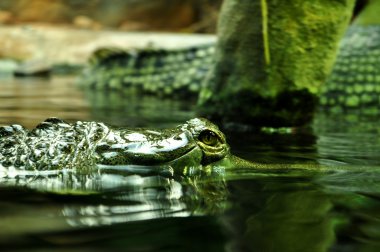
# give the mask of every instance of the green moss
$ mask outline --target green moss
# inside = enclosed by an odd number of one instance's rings
[[[265,0],[266,6],[261,6],[262,0],[243,1],[237,0],[224,0],[218,26],[218,43],[216,51],[216,64],[213,66],[199,100],[201,115],[212,117],[216,115],[226,118],[231,118],[235,115],[228,115],[230,104],[233,99],[239,104],[236,110],[247,107],[251,110],[246,113],[240,113],[239,118],[248,117],[241,120],[254,122],[267,116],[273,116],[272,120],[286,121],[286,115],[289,124],[302,121],[294,116],[306,117],[302,114],[313,114],[314,108],[308,106],[309,112],[299,107],[292,107],[293,111],[277,110],[270,111],[267,103],[272,103],[282,97],[282,103],[296,104],[305,98],[305,92],[309,93],[308,97],[315,97],[319,94],[321,87],[330,71],[333,64],[338,43],[345,30],[351,16],[354,0],[290,0],[286,1],[272,0]],[[254,94],[257,99],[253,100],[246,99],[240,100],[233,95],[242,91]],[[269,12],[267,16],[260,11],[264,8]],[[294,96],[281,96],[290,93]],[[257,103],[261,99],[266,103]],[[303,97],[295,97],[302,93]],[[212,92],[212,96],[206,94]]]
[[[230,122],[257,127],[265,126],[278,127],[290,127],[296,125],[303,125],[307,123],[312,119],[315,107],[318,100],[317,96],[312,94],[306,90],[294,91],[286,91],[273,98],[265,98],[248,89],[243,89],[231,94],[222,92],[222,96],[212,96],[204,106],[198,108],[201,114],[208,117],[214,121]],[[242,106],[242,104],[251,104],[251,106]],[[217,110],[214,108],[220,108]]]

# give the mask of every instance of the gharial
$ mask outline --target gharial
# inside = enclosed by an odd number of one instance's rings
[[[175,128],[162,130],[117,128],[98,122],[85,122],[79,121],[71,124],[57,118],[49,118],[30,131],[19,125],[4,126],[0,128],[0,178],[4,179],[31,175],[42,174],[46,171],[50,173],[56,171],[69,170],[90,175],[97,168],[120,168],[124,166],[125,170],[132,168],[137,172],[147,166],[155,166],[166,165],[172,173],[183,174],[191,172],[191,170],[206,171],[211,165],[216,166],[238,165],[239,162],[248,164],[248,162],[232,156],[224,135],[217,126],[205,119],[198,118],[192,119]]]
[[[338,172],[358,172],[369,171],[368,167],[342,166],[324,166],[316,163],[270,164],[253,162],[245,160],[233,155],[223,133],[211,122],[202,118],[194,118],[174,128],[161,130],[140,128],[134,129],[112,127],[100,122],[88,122],[78,121],[74,123],[69,123],[56,118],[49,118],[30,131],[19,125],[13,125],[0,127],[0,186],[10,185],[63,193],[68,191],[78,193],[85,191],[97,191],[107,188],[113,188],[124,183],[128,183],[127,176],[158,176],[170,179],[185,179],[196,180],[200,178],[218,179],[239,177],[240,172],[252,174],[272,174],[314,175]]]

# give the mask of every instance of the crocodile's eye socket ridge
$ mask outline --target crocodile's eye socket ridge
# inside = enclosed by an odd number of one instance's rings
[[[210,130],[205,130],[201,132],[198,137],[199,141],[200,141],[205,144],[210,146],[214,146],[218,144],[219,143],[219,139],[218,135],[214,132]]]

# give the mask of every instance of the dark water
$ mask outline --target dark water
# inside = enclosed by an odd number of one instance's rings
[[[84,193],[80,190],[61,192],[56,184],[45,184],[46,191],[40,192],[31,189],[38,178],[18,187],[0,186],[0,250],[73,251],[380,251],[380,146],[377,120],[369,121],[359,116],[341,117],[320,114],[311,128],[293,130],[289,133],[249,133],[227,132],[228,138],[234,154],[250,160],[268,163],[307,163],[318,163],[338,168],[324,173],[289,171],[271,171],[233,170],[223,177],[213,177],[176,180],[158,176],[124,176],[117,174],[102,176],[102,191]],[[145,126],[162,128],[177,125],[194,116],[192,101],[173,101],[127,94],[112,94],[79,91],[73,83],[73,78],[64,77],[51,79],[0,79],[0,125],[19,123],[31,128],[47,117],[56,116],[70,121],[81,120],[96,120],[116,125],[136,127]]]

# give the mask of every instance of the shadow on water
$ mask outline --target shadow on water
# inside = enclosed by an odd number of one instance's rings
[[[5,251],[12,250],[57,250],[103,251],[107,250],[140,251],[378,251],[380,238],[380,141],[377,121],[358,117],[342,117],[320,113],[310,129],[295,130],[289,133],[247,133],[227,132],[228,139],[234,154],[256,162],[292,164],[320,164],[338,168],[325,172],[284,170],[274,172],[258,170],[230,170],[226,176],[187,178],[176,178],[154,175],[93,175],[98,184],[88,187],[88,177],[82,178],[78,175],[67,181],[78,184],[79,191],[57,186],[57,179],[53,177],[49,188],[45,178],[34,176],[21,186],[16,178],[7,187],[4,183],[0,188],[0,249]],[[171,127],[194,116],[192,101],[174,101],[123,94],[81,91],[76,88],[72,78],[47,79],[9,79],[0,81],[0,124],[20,123],[28,127],[32,127],[50,115],[69,120],[96,120],[121,126]]]

